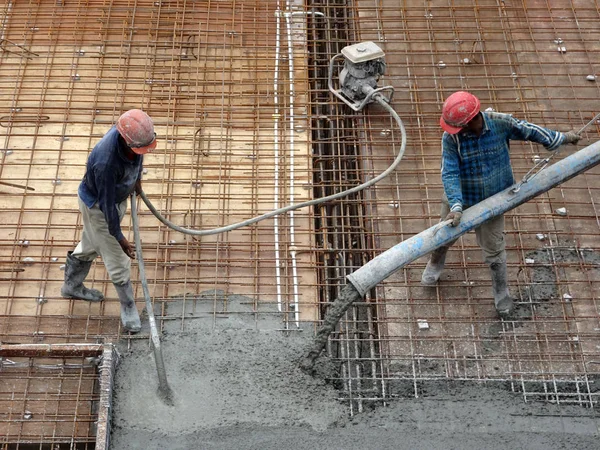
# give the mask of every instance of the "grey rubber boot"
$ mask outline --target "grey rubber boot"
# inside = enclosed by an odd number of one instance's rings
[[[86,288],[83,283],[92,265],[92,261],[83,261],[73,256],[71,250],[67,255],[66,263],[64,273],[64,283],[61,289],[61,295],[65,298],[72,298],[84,300],[92,302],[101,302],[104,298],[103,294],[98,290]]]
[[[114,284],[114,285],[119,297],[121,306],[121,319],[124,329],[132,333],[136,333],[140,331],[141,327],[141,322],[135,303],[132,286],[130,281],[128,281],[122,285]]]
[[[441,275],[445,265],[445,261],[448,247],[440,247],[433,252],[422,275],[421,284],[425,286],[431,286],[436,285]]]
[[[490,270],[495,307],[499,315],[504,318],[510,316],[514,309],[514,303],[509,293],[507,279],[507,270],[506,261],[495,263],[490,264]]]

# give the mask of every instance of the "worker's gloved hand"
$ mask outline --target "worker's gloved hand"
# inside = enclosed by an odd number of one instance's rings
[[[462,212],[458,211],[451,211],[446,217],[444,220],[445,221],[451,220],[452,222],[449,226],[455,227],[459,225],[461,220],[462,214]]]
[[[565,137],[565,139],[564,143],[567,144],[577,144],[580,139],[581,139],[581,135],[574,131],[568,131],[570,132],[563,133]]]
[[[135,193],[139,196],[142,191],[141,180],[137,180],[135,184]]]
[[[118,241],[122,249],[127,255],[130,259],[135,259],[135,247],[125,238],[121,239],[123,240]]]

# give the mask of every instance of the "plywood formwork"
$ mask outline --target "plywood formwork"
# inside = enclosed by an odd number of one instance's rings
[[[0,8],[0,138],[1,142],[0,193],[0,342],[7,343],[105,342],[121,337],[118,299],[100,259],[94,263],[86,284],[102,291],[107,299],[98,305],[60,297],[65,254],[79,242],[83,225],[77,208],[77,191],[89,152],[122,112],[132,108],[143,108],[154,120],[159,144],[154,153],[145,156],[143,187],[151,201],[171,222],[203,231],[239,222],[285,205],[312,198],[311,155],[305,105],[307,92],[306,64],[303,17],[295,17],[288,34],[278,1],[93,1],[5,2]],[[228,307],[227,298],[243,296],[244,313],[282,315],[282,328],[298,329],[301,322],[317,319],[317,280],[314,268],[312,211],[305,209],[279,217],[223,234],[207,236],[186,236],[161,225],[138,199],[146,273],[159,322],[179,319],[183,330],[187,319],[207,312],[215,317],[239,312]],[[0,445],[29,442],[50,443],[44,423],[21,421],[22,411],[11,411]],[[29,395],[23,384],[11,384],[8,373],[0,401]],[[184,315],[169,315],[169,301],[183,299],[189,304]],[[135,261],[131,272],[137,297],[143,298]],[[134,242],[129,214],[121,224],[128,239]],[[86,440],[93,438],[93,430],[79,427],[72,441],[84,430]],[[64,395],[87,392],[83,384]],[[13,402],[11,408],[26,407]],[[39,362],[30,362],[34,371]]]
[[[85,339],[117,334],[118,305],[100,259],[90,273],[89,284],[105,293],[109,300],[96,306],[59,297],[65,252],[77,243],[82,229],[75,197],[89,151],[123,111],[136,107],[146,110],[154,119],[160,143],[155,153],[145,156],[144,188],[151,200],[173,222],[199,229],[209,229],[245,220],[273,209],[278,188],[277,205],[284,206],[292,196],[291,160],[294,164],[293,198],[297,202],[310,198],[310,153],[306,137],[306,115],[302,105],[307,90],[302,43],[295,35],[291,50],[295,57],[296,134],[292,147],[288,128],[290,80],[288,74],[286,33],[280,34],[280,61],[276,62],[277,3],[111,1],[107,2],[45,2],[4,4],[3,11],[2,83],[0,123],[4,150],[0,176],[2,181],[36,189],[26,190],[3,185],[1,257],[4,280],[1,284],[2,335],[19,335],[23,341],[37,332],[63,339]],[[290,225],[286,217],[279,219],[280,255],[274,254],[273,219],[221,235],[198,237],[183,236],[159,224],[142,205],[141,230],[153,298],[158,300],[210,291],[247,295],[254,302],[278,303],[285,312],[297,300],[308,305],[300,311],[303,319],[314,320],[315,281],[312,257],[305,250],[311,248],[310,210],[296,212],[295,221],[298,279],[291,280]],[[299,297],[293,298],[293,281],[301,283]],[[282,270],[281,278],[275,279],[275,265]],[[132,240],[128,217],[123,224]],[[277,66],[279,83],[273,86]],[[24,258],[33,258],[32,264],[24,264]],[[275,169],[280,183],[275,186]]]
[[[93,448],[108,449],[112,398],[113,379],[118,357],[113,345],[87,344],[48,345],[44,344],[2,345],[0,349],[0,425],[3,449],[12,449],[50,446],[54,449],[70,448],[83,449]]]

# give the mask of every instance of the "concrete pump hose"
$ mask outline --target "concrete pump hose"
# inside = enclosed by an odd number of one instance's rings
[[[383,172],[369,181],[344,191],[324,197],[319,198],[308,201],[286,206],[278,209],[247,220],[222,227],[208,230],[196,230],[182,227],[175,224],[163,217],[150,201],[143,191],[140,194],[143,201],[158,220],[168,227],[184,234],[199,236],[204,236],[218,234],[227,232],[256,223],[263,220],[301,208],[316,205],[345,197],[363,190],[377,183],[393,172],[399,164],[404,155],[407,141],[405,128],[401,119],[394,109],[378,94],[372,97],[391,114],[398,124],[401,132],[401,146],[398,154],[391,165]]]

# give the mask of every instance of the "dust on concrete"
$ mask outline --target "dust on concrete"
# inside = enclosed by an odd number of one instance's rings
[[[512,325],[516,328],[524,326],[531,319],[534,309],[537,316],[559,316],[563,314],[561,305],[562,301],[561,297],[565,292],[559,291],[559,280],[569,279],[567,271],[590,271],[589,279],[597,279],[600,272],[600,254],[592,249],[571,247],[545,247],[528,252],[524,259],[532,261],[527,267],[528,281],[526,285],[522,286],[517,294],[517,301],[515,309],[511,316]],[[501,321],[485,326],[488,336],[498,336],[504,330]],[[483,342],[488,351],[497,349],[498,342],[489,341]]]
[[[532,260],[534,264],[529,268],[531,283],[526,294],[534,303],[545,302],[550,302],[554,300],[559,299],[561,294],[557,287],[557,277],[564,279],[566,278],[564,265],[569,265],[569,270],[574,270],[578,271],[583,270],[576,265],[580,265],[586,270],[600,270],[600,254],[590,249],[566,248],[562,247],[552,248],[549,247],[533,251],[526,254],[526,258]]]
[[[194,306],[194,318],[176,302],[170,303],[170,316],[186,315],[185,330],[181,331],[181,321],[168,321],[162,345],[169,383],[175,394],[175,407],[165,406],[156,395],[158,384],[152,352],[146,340],[136,341],[129,351],[122,350],[122,359],[116,374],[112,423],[111,446],[112,450],[197,449],[215,450],[322,449],[489,449],[526,448],[530,449],[597,448],[599,422],[593,409],[542,404],[524,404],[519,396],[504,389],[470,383],[437,382],[420,391],[420,398],[399,395],[386,406],[379,404],[354,417],[348,417],[348,408],[338,400],[339,392],[323,378],[333,376],[337,368],[323,357],[317,361],[316,368],[326,368],[327,372],[311,377],[298,369],[298,360],[311,342],[313,332],[282,332],[279,316],[268,311],[257,316],[250,313],[249,300],[241,297],[228,299],[227,309],[238,311],[215,318],[209,313],[215,306],[213,301],[201,301]]]

